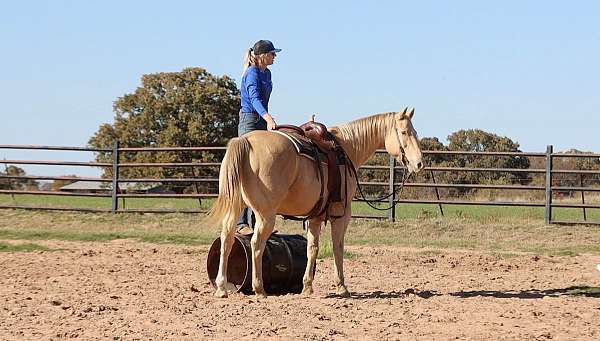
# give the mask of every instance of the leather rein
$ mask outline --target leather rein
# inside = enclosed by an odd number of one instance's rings
[[[351,169],[354,174],[356,181],[358,189],[363,201],[367,203],[370,207],[377,210],[386,211],[391,209],[394,207],[394,203],[385,208],[380,208],[372,204],[383,200],[387,199],[398,192],[398,189],[393,190],[392,192],[387,195],[374,199],[368,200],[364,194],[360,185],[357,172],[352,162],[349,162],[351,166]],[[405,155],[406,155],[405,148],[402,144],[396,125],[396,122],[394,118],[394,129],[401,155],[400,159],[402,164],[404,165],[408,164],[408,161]],[[404,186],[406,182],[411,175],[407,170],[409,169],[407,167],[403,173],[402,182],[399,188],[398,196],[401,196]]]

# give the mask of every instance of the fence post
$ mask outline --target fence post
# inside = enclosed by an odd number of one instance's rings
[[[438,188],[436,185],[434,188],[438,202],[441,200],[440,197],[439,193]],[[444,215],[443,208],[441,203],[438,203],[439,208],[442,218]],[[431,177],[434,184],[435,185],[436,183],[433,170],[430,170]]]
[[[396,161],[394,157],[390,155],[389,160],[389,188],[390,196],[388,200],[389,205],[390,209],[388,211],[388,220],[394,222],[395,220],[395,171]]]
[[[546,152],[546,168],[545,191],[545,224],[551,224],[552,220],[552,160],[553,146],[548,144]]]
[[[583,177],[585,176],[582,174],[579,175],[580,181],[580,187],[582,188],[581,192],[581,196],[582,204],[585,205],[585,194],[584,196],[585,191],[583,190],[584,184]],[[584,208],[583,206],[583,217],[584,221],[587,221],[586,210],[585,206]]]
[[[114,144],[112,153],[113,159],[112,176],[113,174],[112,183],[112,212],[113,214],[117,213],[118,207],[118,199],[117,195],[118,191],[119,165],[119,143],[117,140]]]

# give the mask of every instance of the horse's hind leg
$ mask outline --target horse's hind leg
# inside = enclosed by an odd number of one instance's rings
[[[311,295],[313,292],[313,285],[315,264],[318,253],[319,247],[319,243],[321,227],[321,221],[313,220],[308,220],[307,243],[307,264],[305,272],[303,279],[303,288],[302,295]]]
[[[227,297],[227,274],[228,258],[234,242],[235,230],[235,222],[237,217],[234,214],[228,213],[222,222],[222,230],[220,238],[221,242],[219,270],[216,279],[216,284],[217,288],[215,296],[220,297]]]
[[[267,240],[273,232],[275,223],[275,214],[270,214],[266,216],[261,213],[255,211],[256,217],[256,223],[254,233],[251,240],[251,245],[253,260],[252,282],[252,286],[255,293],[258,296],[267,297],[264,287],[262,269],[262,260]]]
[[[331,222],[331,227],[332,241],[335,265],[334,270],[335,280],[335,284],[337,288],[337,294],[343,297],[349,297],[350,294],[345,285],[344,277],[343,264],[344,238],[347,227],[350,217],[350,213],[348,209],[345,216]]]

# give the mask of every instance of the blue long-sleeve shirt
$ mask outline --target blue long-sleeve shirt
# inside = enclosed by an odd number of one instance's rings
[[[262,116],[268,112],[268,104],[272,88],[271,73],[269,69],[262,71],[255,66],[250,66],[245,72],[242,78],[240,87],[241,107],[241,112],[252,112],[260,114]]]

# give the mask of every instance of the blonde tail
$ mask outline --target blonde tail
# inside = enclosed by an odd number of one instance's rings
[[[208,215],[210,220],[214,223],[220,223],[223,219],[229,215],[235,215],[230,218],[237,219],[244,205],[242,198],[241,188],[242,178],[242,168],[246,162],[251,146],[245,137],[231,139],[220,168],[219,183],[219,195],[212,207]]]

